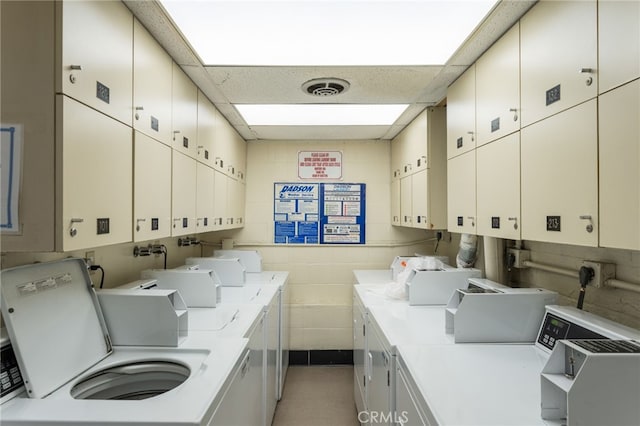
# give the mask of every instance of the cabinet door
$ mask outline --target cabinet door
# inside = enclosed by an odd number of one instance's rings
[[[214,230],[226,229],[227,211],[227,183],[228,177],[222,173],[214,170],[215,171],[214,184],[215,185],[214,192]]]
[[[597,95],[597,77],[594,73],[597,67],[596,0],[583,1],[543,1],[536,4],[520,21],[521,35],[521,92],[522,126],[526,126],[592,98]]]
[[[265,369],[266,367],[265,393],[266,402],[265,421],[265,425],[271,425],[275,411],[277,400],[277,359],[278,337],[278,320],[277,297],[276,296],[270,304],[266,313],[265,342]]]
[[[216,115],[216,111],[214,106],[202,92],[198,91],[197,126],[197,140],[198,144],[197,149],[197,160],[202,163],[213,167],[213,151],[215,135]]]
[[[214,170],[206,165],[197,162],[196,167],[196,217],[196,232],[200,233],[213,230],[214,204]]]
[[[447,90],[447,158],[451,158],[474,149],[475,148],[476,118],[476,70],[474,64],[457,79]]]
[[[597,120],[596,99],[563,112],[521,130],[521,145],[522,239],[588,246],[598,246],[598,197]]]
[[[238,228],[243,227],[244,217],[244,207],[245,185],[235,179],[226,176],[227,186],[227,203],[225,225],[227,229]]]
[[[138,20],[134,18],[134,27],[133,38],[134,42],[133,59],[133,105],[134,109],[133,128],[161,142],[171,146],[171,133],[172,91],[171,87],[173,62],[170,57],[142,25]]]
[[[235,179],[242,183],[245,183],[246,169],[247,143],[239,134],[235,133],[236,135],[234,144],[235,146],[234,152],[235,156],[234,164],[235,162]]]
[[[391,392],[390,379],[391,357],[383,346],[379,336],[374,328],[368,327],[369,334],[368,339],[368,360],[370,368],[368,372],[369,377],[368,388],[368,401],[367,406],[369,413],[378,415],[378,422],[371,421],[372,424],[389,425],[391,419],[382,415],[388,416],[391,410]]]
[[[520,126],[519,114],[520,102],[520,55],[519,24],[517,23],[498,40],[476,63],[477,135],[477,147],[519,130]]]
[[[634,250],[640,250],[640,84],[640,80],[636,80],[599,97],[599,130],[600,242],[600,246]]]
[[[401,224],[402,226],[411,227],[413,226],[412,215],[413,217],[412,202],[412,180],[411,176],[406,176],[400,179],[400,206]]]
[[[401,226],[401,208],[400,204],[401,202],[400,179],[396,178],[391,181],[391,187],[390,191],[391,195],[391,225]]]
[[[256,391],[251,387],[256,384],[251,381],[250,351],[246,351],[242,358],[239,366],[231,372],[231,380],[228,386],[224,391],[221,401],[214,413],[212,420],[207,424],[216,425],[235,426],[258,425],[262,424],[260,416],[253,415],[259,405],[254,403],[248,405],[246,402],[249,396]]]
[[[414,227],[424,229],[430,229],[431,220],[430,216],[428,198],[428,171],[426,168],[411,176],[412,182],[411,188],[412,208],[412,222]]]
[[[57,215],[60,219],[58,226],[58,250],[69,251],[132,241],[132,218],[133,164],[132,129],[63,95],[57,95],[57,110],[60,114],[56,145],[57,149],[57,168],[61,181],[61,195],[57,201],[59,210]]]
[[[195,222],[196,214],[196,161],[189,157],[174,150],[172,164],[172,236],[180,236],[196,232]]]
[[[260,312],[259,319],[256,324],[245,337],[249,339],[250,358],[249,361],[249,369],[247,376],[250,386],[249,393],[243,396],[239,401],[242,406],[240,409],[247,411],[251,419],[246,425],[265,425],[265,405],[266,399],[264,383],[265,365],[265,317],[263,312]],[[224,425],[224,423],[214,423],[213,424],[220,424]],[[247,405],[247,401],[253,402]]]
[[[136,131],[134,135],[134,192],[133,196],[134,204],[133,238],[135,242],[168,237],[171,235],[171,165],[172,157],[171,148],[153,139],[146,135]]]
[[[219,171],[228,175],[230,171],[232,151],[231,147],[235,132],[224,116],[220,112],[216,110],[216,120],[214,144],[214,168]]]
[[[399,179],[401,175],[402,165],[402,156],[401,147],[402,149],[401,137],[402,133],[401,133],[390,142],[391,148],[391,179]]]
[[[412,390],[407,377],[407,373],[398,365],[396,368],[396,418],[400,426],[406,425],[415,426],[429,426],[425,416],[420,409]]]
[[[598,74],[599,80],[599,93],[603,93],[611,89],[634,79],[640,77],[640,2],[636,1],[604,0],[598,0],[598,16],[599,70]]]
[[[475,224],[476,220],[476,151],[474,150],[448,160],[447,179],[447,200],[448,230],[451,232],[473,234],[477,233]]]
[[[365,365],[366,349],[365,345],[366,333],[365,327],[366,321],[366,315],[361,304],[357,300],[355,294],[353,297],[353,350],[354,372],[354,397],[358,413],[367,410],[365,405],[366,397],[366,374]]]
[[[123,3],[108,1],[57,1],[58,12],[61,17],[61,35],[57,42],[61,55],[58,70],[60,74],[57,90],[130,126],[132,122],[133,16]]]
[[[176,150],[190,157],[197,158],[197,87],[181,69],[176,63],[173,64],[172,85],[172,147]]]
[[[488,236],[518,240],[520,239],[520,136],[519,132],[505,137],[478,148],[476,152],[477,168],[477,200],[478,234]]]

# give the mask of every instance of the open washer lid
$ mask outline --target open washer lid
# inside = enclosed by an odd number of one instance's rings
[[[110,354],[112,350],[107,329],[83,259],[71,259],[22,266],[0,271],[1,293],[1,309],[26,387],[28,396],[32,398],[45,397]]]

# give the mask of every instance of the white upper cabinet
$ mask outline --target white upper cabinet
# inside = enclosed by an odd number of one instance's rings
[[[168,237],[171,235],[171,171],[172,151],[170,147],[155,140],[137,130],[134,134],[134,179],[133,240],[137,242]]]
[[[451,158],[474,149],[476,145],[476,68],[474,64],[457,79],[447,90],[447,158]]]
[[[58,15],[61,19],[60,31],[56,33],[57,50],[62,54],[56,58],[59,64],[56,68],[59,73],[56,89],[58,93],[63,93],[130,126],[132,122],[133,16],[123,3],[112,1],[64,1],[56,3]]]
[[[57,130],[56,142],[57,155],[59,159],[58,179],[57,216],[59,220],[56,227],[61,244],[58,251],[69,251],[132,241],[132,235],[133,162],[132,129],[63,95],[58,95],[56,109],[62,125]]]
[[[477,181],[477,231],[479,235],[518,240],[520,239],[520,134],[517,132],[477,148],[476,153],[477,169],[476,173]]]
[[[517,22],[513,27],[498,40],[476,63],[476,93],[477,139],[476,146],[482,145],[519,130],[520,126],[519,110],[520,106],[520,47],[519,26]]]
[[[597,95],[598,78],[597,73],[597,6],[595,0],[571,1],[554,1],[538,2],[520,21],[521,39],[521,105],[522,127],[526,126],[592,98]]]
[[[198,143],[197,150],[197,160],[202,163],[213,166],[215,132],[216,120],[216,110],[214,106],[202,92],[198,90],[197,126],[197,139]]]
[[[600,96],[599,101],[599,129],[600,215],[600,246],[640,251],[640,79],[634,81]]]
[[[391,181],[391,186],[390,190],[391,196],[391,225],[401,226],[401,196],[400,179],[396,178]]]
[[[412,180],[412,176],[406,176],[400,179],[400,205],[401,225],[407,227],[413,227],[413,209],[412,205],[413,201]]]
[[[197,87],[181,69],[176,63],[173,64],[172,85],[172,148],[192,158],[197,158],[197,113],[198,102]]]
[[[634,79],[640,77],[640,2],[636,1],[606,0],[598,0],[598,32],[599,54],[599,93],[603,93],[611,89]]]
[[[472,150],[448,161],[447,172],[447,215],[448,219],[447,228],[450,232],[474,234],[477,234],[476,219],[476,150]]]
[[[134,19],[134,26],[133,39],[134,43],[133,62],[133,128],[171,147],[172,143],[171,137],[172,87],[172,76],[173,62],[169,56],[137,19]]]
[[[214,169],[214,216],[213,231],[218,230],[227,229],[228,212],[229,208],[227,204],[227,182],[230,178],[221,172]]]
[[[180,236],[190,234],[196,232],[196,199],[197,181],[196,160],[185,155],[173,149],[172,157],[172,236]]]
[[[594,99],[532,125],[521,130],[521,147],[522,239],[530,240],[589,246],[598,246],[598,184],[597,103]]]
[[[196,167],[196,191],[196,232],[207,232],[213,230],[214,204],[214,193],[215,189],[214,182],[214,170],[207,165],[197,162]]]

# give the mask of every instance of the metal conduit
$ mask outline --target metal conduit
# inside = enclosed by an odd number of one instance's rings
[[[524,266],[545,271],[578,279],[579,275],[578,271],[551,266],[530,261],[524,261],[523,264]]]
[[[530,261],[523,261],[523,266],[532,268],[578,279],[579,277],[579,272],[572,270],[539,263]],[[640,284],[627,282],[616,279],[608,279],[604,282],[604,286],[619,289],[640,293]]]

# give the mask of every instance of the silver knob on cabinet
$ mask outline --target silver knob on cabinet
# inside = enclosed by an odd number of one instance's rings
[[[85,219],[81,218],[73,218],[70,220],[70,224],[71,226],[69,232],[69,233],[71,237],[75,237],[77,235],[78,231],[75,227],[74,224],[77,223],[83,223]]]
[[[136,230],[138,233],[141,229],[140,222],[146,222],[146,219],[144,218],[140,218],[142,219],[136,219]]]
[[[471,216],[467,218],[470,220],[471,220],[471,226],[474,227],[475,225],[475,217]]]
[[[594,228],[593,225],[592,215],[581,215],[578,217],[582,220],[588,220],[589,222],[590,223],[586,225],[586,230],[588,233],[592,233]]]
[[[467,134],[469,134],[471,137],[471,141],[473,142],[475,140],[474,137],[475,132],[471,131],[468,131]]]
[[[513,226],[516,231],[518,228],[517,217],[508,217],[509,222],[510,221],[514,221],[514,225]]]
[[[581,68],[580,71],[581,74],[592,74],[594,73],[594,69],[590,68]],[[593,78],[592,76],[588,76],[585,81],[586,86],[590,86],[593,82]]]
[[[518,119],[518,115],[517,113],[518,109],[516,108],[510,108],[509,111],[514,113],[513,120],[513,121],[517,121]]]

